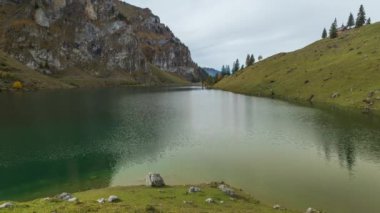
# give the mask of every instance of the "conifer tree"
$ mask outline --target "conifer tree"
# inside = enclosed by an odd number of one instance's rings
[[[260,55],[259,57],[258,55],[258,59],[260,62],[263,58],[264,57]]]
[[[354,25],[355,27],[355,22],[354,17],[352,13],[350,13],[347,24],[347,27],[352,28]]]
[[[249,55],[251,54],[248,54],[246,60],[246,67],[248,67],[254,64],[255,63],[255,59],[253,54]]]
[[[239,71],[240,67],[240,63],[238,59],[235,59],[237,60],[233,63],[232,74],[237,73],[235,72]]]
[[[224,64],[221,69],[221,73],[224,74],[225,74],[226,70]]]
[[[372,24],[371,23],[371,18],[368,18],[367,22],[365,23],[368,25]]]
[[[226,65],[226,69],[225,67],[226,71],[226,74],[229,75],[231,74],[231,70],[229,65]]]
[[[246,60],[246,67],[247,67],[252,65],[251,57],[248,53]]]
[[[322,34],[322,39],[326,39],[327,37],[327,31],[325,27]]]
[[[253,54],[251,54],[251,58],[252,66],[255,62],[255,58]]]
[[[331,26],[330,31],[329,37],[332,39],[336,38],[338,37],[337,26],[337,19],[335,19]]]
[[[361,5],[359,10],[356,22],[356,28],[360,28],[361,27],[365,24],[366,20],[366,14],[364,8],[364,7],[365,6]]]

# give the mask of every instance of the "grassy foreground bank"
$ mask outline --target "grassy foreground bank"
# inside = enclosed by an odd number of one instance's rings
[[[337,39],[324,39],[316,42],[302,49],[293,52],[278,54],[238,72],[232,76],[224,78],[214,86],[214,88],[250,95],[270,97],[297,102],[310,102],[316,104],[346,108],[364,111],[380,113],[380,52],[379,48],[380,38],[380,23],[366,26],[359,29],[354,29],[344,32]]]
[[[143,186],[123,187],[118,187],[92,190],[73,194],[78,200],[78,202],[71,202],[52,199],[48,200],[44,199],[39,199],[27,202],[15,203],[13,207],[4,209],[0,209],[0,212],[50,212],[102,212],[106,213],[119,212],[241,212],[264,213],[284,212],[291,213],[296,211],[281,209],[273,209],[273,207],[262,204],[245,192],[235,189],[236,195],[232,198],[221,191],[213,184],[207,184],[198,186],[202,192],[188,193],[189,186],[178,186],[158,188],[151,188]],[[112,195],[117,195],[121,201],[113,203],[106,202],[102,204],[96,201],[100,198],[107,198]],[[210,204],[204,200],[212,198],[214,202]]]

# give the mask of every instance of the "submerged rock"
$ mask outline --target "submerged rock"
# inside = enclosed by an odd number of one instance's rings
[[[198,187],[192,186],[188,189],[188,193],[194,193],[201,192],[201,189]]]
[[[149,173],[146,177],[146,185],[152,187],[161,187],[165,186],[165,183],[163,179],[160,174],[156,173]]]
[[[273,206],[273,210],[274,209],[278,210],[281,209],[281,206],[277,204]]]
[[[10,202],[7,202],[5,203],[1,205],[0,204],[0,209],[6,208],[10,208],[14,206],[14,204]]]
[[[221,186],[220,184],[218,188],[227,195],[232,197],[236,195],[235,194],[234,190],[230,188],[223,184]]]
[[[108,202],[112,203],[120,201],[121,200],[117,197],[119,196],[113,195],[111,195],[110,197],[109,195]]]

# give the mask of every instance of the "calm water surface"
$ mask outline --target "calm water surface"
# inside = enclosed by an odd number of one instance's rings
[[[380,212],[380,121],[374,118],[297,106],[280,101],[244,96],[226,92],[193,88],[126,88],[118,89],[53,91],[28,94],[0,94],[0,200],[25,200],[52,195],[65,191],[73,192],[98,187],[143,184],[145,175],[152,171],[160,172],[170,185],[222,180],[249,192],[267,204],[278,203],[287,207],[303,210],[311,206],[332,212],[355,213],[359,212],[374,213]]]

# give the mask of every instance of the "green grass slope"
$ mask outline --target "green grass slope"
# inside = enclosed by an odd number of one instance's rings
[[[275,210],[271,207],[265,205],[261,203],[242,191],[238,191],[234,199],[232,199],[214,186],[210,185],[200,185],[202,191],[198,193],[187,194],[188,186],[182,186],[158,188],[150,188],[142,186],[128,187],[119,187],[100,189],[77,193],[73,195],[79,199],[79,203],[71,203],[64,201],[52,200],[48,201],[41,199],[28,202],[16,203],[12,208],[0,210],[2,212],[37,212],[41,213],[60,212],[102,212],[106,213],[121,212],[181,212],[185,213],[202,212],[227,212],[236,213],[240,212],[261,213],[273,213],[277,212],[294,213],[295,211],[283,209],[284,210]],[[111,195],[115,195],[120,198],[120,202],[100,204],[96,201],[100,198],[107,198]],[[211,198],[216,202],[211,204],[204,201],[208,198]]]
[[[302,49],[289,53],[282,53],[269,58],[245,69],[230,77],[224,79],[215,85],[215,88],[251,95],[273,97],[290,101],[305,102],[312,102],[316,104],[331,105],[342,107],[359,109],[367,111],[371,111],[380,112],[380,23],[375,24],[366,26],[359,29],[354,29],[343,33],[336,39],[326,39],[318,41]]]
[[[71,86],[53,78],[44,75],[36,71],[30,69],[24,65],[20,63],[6,54],[0,50],[0,92],[5,91],[12,90],[12,86],[15,81],[20,81],[23,86],[23,90],[48,89],[54,89],[71,88]]]

